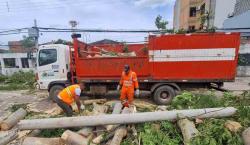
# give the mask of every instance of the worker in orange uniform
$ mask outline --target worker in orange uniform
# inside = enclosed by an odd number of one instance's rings
[[[139,96],[139,87],[136,73],[132,71],[131,72],[129,65],[125,65],[124,67],[124,71],[122,73],[121,79],[118,86],[117,85],[117,90],[120,90],[121,87],[121,93],[120,97],[121,103],[122,103],[124,107],[129,107],[133,105],[134,97],[134,93],[137,96]],[[137,91],[134,91],[135,90]]]
[[[84,90],[85,86],[82,82],[81,84],[79,84],[71,85],[65,88],[60,92],[59,93],[57,97],[55,97],[55,101],[61,109],[65,112],[67,116],[71,116],[73,115],[73,111],[71,105],[74,103],[76,103],[79,113],[81,109],[84,109],[84,107],[81,103],[79,98],[82,91]]]

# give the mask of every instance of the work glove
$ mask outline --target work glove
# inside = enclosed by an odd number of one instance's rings
[[[86,108],[85,107],[84,105],[81,105],[80,108],[82,111]]]
[[[139,89],[136,89],[135,94],[136,97],[139,97],[140,92]]]
[[[117,86],[117,91],[121,90],[120,89],[120,85]]]

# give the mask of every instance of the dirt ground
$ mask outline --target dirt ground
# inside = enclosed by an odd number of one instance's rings
[[[52,101],[48,100],[48,92],[46,91],[37,91],[31,92],[27,90],[24,90],[20,91],[0,91],[0,118],[3,118],[9,114],[9,112],[8,108],[12,106],[10,105],[17,104],[26,104],[44,102],[40,104],[47,104],[47,107],[45,106],[41,106],[38,108],[48,108],[52,103],[53,105]],[[249,85],[250,81],[250,77],[245,77],[243,78],[236,78],[236,81],[234,82],[228,82],[224,84],[224,88],[228,90],[233,91],[234,94],[240,94],[245,90],[250,90],[250,86]],[[204,92],[205,94],[206,90],[202,89],[198,89],[195,91]],[[219,96],[219,95],[223,94],[221,92],[217,91],[214,93]],[[146,98],[146,100],[150,101],[151,103],[151,100]]]

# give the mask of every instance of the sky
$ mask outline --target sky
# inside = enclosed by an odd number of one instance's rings
[[[163,19],[167,20],[169,23],[167,27],[172,29],[173,17],[173,9],[175,0],[0,0],[0,31],[19,28],[30,27],[34,26],[34,19],[36,19],[39,27],[70,28],[69,21],[74,20],[78,22],[77,28],[90,29],[88,28],[99,29],[156,29],[154,22],[157,15],[163,16]],[[121,41],[142,41],[148,34],[104,33],[82,33],[82,40],[88,43],[106,38]],[[41,33],[39,39],[39,43],[42,43],[59,39],[71,40],[70,33]],[[28,34],[18,34],[16,35],[0,35],[0,44],[6,44],[12,40],[18,40],[22,39],[22,36]]]

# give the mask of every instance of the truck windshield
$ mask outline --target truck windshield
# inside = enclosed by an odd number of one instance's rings
[[[44,50],[40,50],[39,54],[39,58],[38,63],[39,61],[39,66],[47,65],[53,63],[57,61],[57,53],[56,49],[42,49]]]

